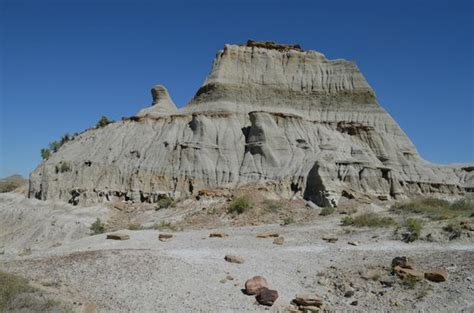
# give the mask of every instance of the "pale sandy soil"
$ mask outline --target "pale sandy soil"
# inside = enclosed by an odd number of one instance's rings
[[[89,208],[66,208],[67,213],[58,214],[58,206],[53,215],[69,227],[52,237],[44,236],[37,230],[44,243],[31,246],[31,251],[25,253],[21,251],[25,246],[20,240],[31,240],[32,235],[11,239],[3,229],[0,234],[0,270],[21,274],[36,284],[61,296],[72,304],[75,311],[82,312],[86,303],[95,303],[98,312],[283,312],[297,293],[317,293],[334,312],[409,312],[414,311],[447,312],[474,312],[474,241],[469,237],[446,243],[419,241],[409,244],[393,240],[393,229],[353,229],[350,233],[340,226],[340,215],[336,214],[286,226],[272,225],[218,228],[230,236],[223,238],[209,238],[210,230],[186,230],[173,233],[174,237],[168,242],[159,242],[157,230],[121,231],[130,235],[130,240],[122,241],[105,240],[105,234],[88,236],[86,225],[105,212],[99,207]],[[422,270],[442,266],[449,268],[449,280],[443,283],[421,282],[412,289],[402,285],[399,279],[388,274],[391,261],[395,256],[411,256]],[[0,200],[0,212],[3,222],[13,218],[15,212],[26,214],[25,208],[41,207],[42,213],[35,213],[36,224],[51,225],[47,204],[1,195]],[[245,280],[255,275],[265,276],[271,287],[279,291],[279,297],[271,309],[258,305],[253,297],[241,293]],[[258,239],[255,234],[269,230],[276,231],[286,239],[282,246],[272,244],[273,239]],[[243,264],[228,263],[223,259],[226,254],[240,255],[246,260]],[[361,277],[370,267],[381,273],[380,278],[367,280]],[[379,280],[385,278],[394,280],[393,287],[384,287]],[[338,237],[337,243],[328,243],[321,238],[328,235]],[[349,289],[356,291],[352,297],[346,298],[343,293]],[[359,246],[349,245],[347,241],[359,241]],[[25,233],[34,226],[26,223]],[[79,223],[69,223],[70,219],[75,221],[79,215]],[[357,305],[349,304],[357,299]]]

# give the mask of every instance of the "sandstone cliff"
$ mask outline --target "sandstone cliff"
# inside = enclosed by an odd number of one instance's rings
[[[41,199],[59,199],[75,204],[79,203],[124,200],[155,202],[164,194],[180,197],[196,194],[199,190],[219,187],[232,188],[251,183],[266,183],[286,197],[303,197],[323,206],[335,206],[342,197],[350,198],[368,196],[386,199],[407,195],[435,193],[460,194],[473,188],[474,165],[443,166],[431,164],[421,158],[413,144],[394,120],[378,103],[374,92],[354,63],[344,60],[329,60],[321,53],[314,51],[304,51],[297,45],[281,45],[273,43],[249,41],[246,45],[227,45],[217,53],[209,76],[188,105],[181,110],[177,109],[164,87],[158,85],[152,89],[153,103],[151,107],[141,110],[137,116],[84,132],[63,146],[31,174],[29,196]]]

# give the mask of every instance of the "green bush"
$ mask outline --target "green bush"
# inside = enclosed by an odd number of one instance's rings
[[[335,212],[335,208],[331,207],[324,207],[321,211],[319,215],[323,216],[327,216]]]
[[[420,236],[423,225],[421,220],[417,219],[409,219],[405,221],[405,226],[408,232],[404,239],[405,242],[412,242],[418,240]]]
[[[347,216],[342,219],[341,222],[343,226],[348,226],[350,225],[358,227],[382,227],[389,226],[394,224],[394,220],[390,217],[382,217],[375,213],[365,213],[355,216]]]
[[[293,223],[296,221],[292,218],[294,217],[288,217],[283,220],[283,225],[288,225]]]
[[[98,217],[95,222],[90,226],[90,230],[91,230],[93,235],[101,234],[105,232],[105,223],[104,225]]]
[[[241,197],[237,197],[233,198],[229,205],[228,212],[234,214],[241,214],[243,213],[250,208],[253,204],[251,200],[248,196],[239,196]]]
[[[48,159],[51,155],[51,150],[47,149],[48,148],[44,148],[42,149],[41,150],[41,156],[43,160]]]
[[[166,196],[160,199],[159,199],[157,203],[158,209],[162,209],[170,207],[175,207],[175,202],[173,198]]]
[[[451,203],[445,200],[433,198],[421,198],[395,204],[391,208],[391,210],[400,213],[405,213],[405,212],[417,214],[422,214],[432,219],[438,220],[454,218],[460,216],[469,216],[474,213],[474,199],[470,198],[464,198]]]
[[[96,124],[96,128],[99,128],[104,127],[113,122],[114,121],[109,121],[109,120],[106,116],[102,116]]]

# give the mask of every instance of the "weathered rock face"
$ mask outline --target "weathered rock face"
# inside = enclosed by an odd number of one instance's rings
[[[177,109],[163,86],[157,86],[152,89],[153,105],[140,111],[137,116],[110,124],[103,128],[88,130],[63,146],[31,174],[29,195],[41,199],[60,199],[73,203],[97,202],[124,199],[135,201],[157,201],[162,193],[178,197],[196,194],[199,190],[217,187],[232,188],[251,183],[267,183],[285,197],[300,196],[324,206],[336,206],[341,197],[357,197],[365,195],[386,199],[404,195],[438,193],[459,194],[473,186],[473,165],[446,166],[434,165],[421,159],[412,143],[398,125],[377,102],[375,94],[354,63],[343,60],[328,60],[319,52],[302,50],[298,45],[281,45],[267,42],[261,43],[249,41],[247,45],[226,45],[216,56],[211,73],[190,103],[181,110]]]

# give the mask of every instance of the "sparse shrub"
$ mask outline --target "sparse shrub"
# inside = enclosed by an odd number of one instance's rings
[[[419,279],[415,277],[407,275],[402,280],[402,285],[408,288],[409,289],[415,289],[416,286],[419,281]]]
[[[273,200],[266,200],[263,202],[266,211],[275,213],[283,209],[283,205],[282,205],[281,201]]]
[[[170,207],[175,207],[175,202],[173,198],[166,196],[158,200],[157,205],[157,209],[162,209]]]
[[[180,228],[170,222],[164,221],[162,221],[158,224],[154,224],[151,228],[157,230],[164,230],[177,231],[181,230]]]
[[[462,232],[462,228],[460,224],[451,223],[443,227],[443,230],[449,233],[449,240],[453,240],[457,238],[461,237]]]
[[[412,242],[418,240],[420,236],[423,225],[421,220],[417,219],[409,219],[405,221],[405,226],[408,232],[405,236],[404,235],[403,241],[408,242]]]
[[[101,218],[97,218],[95,222],[90,226],[90,230],[91,230],[93,235],[101,234],[105,232],[105,224],[103,224],[100,219]]]
[[[130,223],[127,228],[130,230],[141,230],[142,228],[141,224],[135,223]]]
[[[114,121],[109,121],[109,120],[106,116],[102,116],[99,120],[96,125],[96,128],[99,128],[104,127],[113,122]]]
[[[41,149],[41,156],[43,160],[44,160],[48,159],[51,155],[51,150],[47,149],[48,148],[45,148]]]
[[[21,277],[11,274],[0,271],[0,312],[6,312],[6,306],[18,295],[22,293],[33,292],[33,288],[28,284],[27,280]]]
[[[283,220],[283,225],[288,225],[293,223],[296,221],[292,218],[294,217],[288,217]]]
[[[60,142],[56,141],[52,141],[54,142],[50,142],[48,146],[49,150],[54,153],[58,151],[61,145]]]
[[[0,193],[4,193],[12,191],[22,185],[18,182],[14,181],[0,181]]]
[[[331,207],[324,207],[321,211],[319,215],[323,216],[327,216],[335,212],[335,208]]]
[[[451,203],[445,200],[433,198],[422,198],[395,204],[390,209],[396,212],[401,213],[406,212],[418,214],[422,214],[432,219],[438,220],[454,218],[460,216],[468,216],[474,213],[474,199],[470,198],[464,198]]]
[[[237,197],[233,198],[229,206],[228,211],[229,213],[234,214],[242,214],[252,206],[252,202],[250,198],[247,196],[239,196],[241,197]]]
[[[349,226],[354,224],[354,218],[351,216],[346,216],[341,219],[341,224],[344,226]]]
[[[390,217],[386,217],[380,216],[375,213],[365,213],[355,216],[347,216],[342,219],[341,222],[343,226],[348,226],[350,225],[358,227],[382,227],[389,226],[394,224],[394,220]]]
[[[72,312],[72,308],[69,306],[60,302],[49,298],[40,290],[31,286],[26,279],[16,275],[0,271],[0,312]]]

